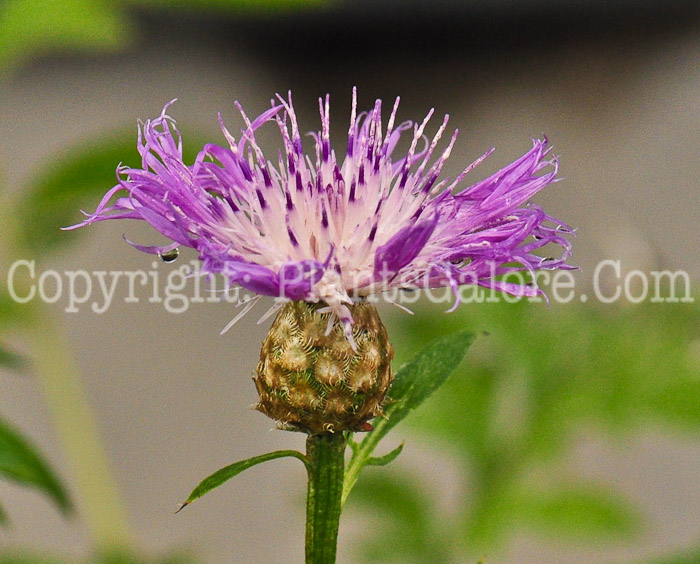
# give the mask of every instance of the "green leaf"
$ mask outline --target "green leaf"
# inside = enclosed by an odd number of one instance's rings
[[[551,487],[545,491],[528,490],[518,501],[518,511],[524,523],[548,534],[575,537],[591,537],[624,538],[638,531],[641,520],[639,514],[630,503],[614,493],[594,484],[578,484],[567,487],[559,488]]]
[[[396,448],[385,455],[378,457],[370,457],[367,461],[367,465],[380,466],[384,466],[389,464],[395,460],[399,455],[402,451],[404,446],[404,442],[401,442]]]
[[[436,390],[442,385],[461,362],[474,339],[474,334],[466,331],[462,331],[439,339],[429,345],[399,369],[389,394],[390,402],[385,410],[386,422],[382,426],[382,431],[386,433],[403,419],[412,410],[419,406]]]
[[[0,73],[17,66],[34,55],[55,51],[80,51],[92,54],[98,51],[113,51],[123,48],[131,35],[131,29],[124,10],[116,3],[112,3],[105,0],[44,0],[40,2],[33,0],[5,0],[0,6]]]
[[[588,304],[553,304],[501,303],[483,303],[445,315],[431,305],[413,316],[388,323],[398,358],[417,343],[464,328],[489,332],[470,349],[469,360],[409,419],[407,430],[448,455],[461,474],[460,485],[468,492],[457,510],[455,536],[469,550],[492,550],[521,527],[531,525],[577,543],[633,533],[639,515],[620,495],[576,484],[580,477],[566,473],[566,463],[583,429],[606,436],[649,431],[699,436],[700,426],[700,302],[596,308]],[[533,474],[545,485],[564,480],[569,486],[548,493],[532,481]],[[457,561],[467,561],[467,553]]]
[[[438,389],[461,362],[474,339],[473,333],[461,331],[438,339],[426,347],[398,370],[384,409],[384,416],[373,420],[374,430],[368,433],[355,451],[347,467],[343,495],[344,503],[349,493],[356,482],[360,471],[368,462],[372,453],[381,439],[395,426]]]
[[[65,490],[48,465],[40,456],[34,447],[16,431],[0,418],[0,476],[4,476],[15,481],[20,484],[36,488],[53,499],[61,511],[68,512],[73,508]]]
[[[249,468],[258,464],[271,460],[286,457],[293,457],[298,459],[308,466],[308,461],[305,455],[297,451],[291,450],[283,450],[264,454],[234,463],[219,470],[203,480],[191,493],[188,498],[181,506],[178,510],[178,512],[197,499]]]

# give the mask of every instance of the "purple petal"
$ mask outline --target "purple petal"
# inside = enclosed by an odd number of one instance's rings
[[[393,275],[412,261],[423,248],[430,238],[438,222],[439,215],[435,214],[432,219],[419,222],[415,225],[404,227],[385,244],[378,248],[375,255],[374,268],[375,274],[383,278]]]
[[[279,294],[292,300],[302,300],[306,299],[310,296],[312,287],[322,278],[325,269],[323,264],[317,261],[309,260],[296,263],[287,263],[280,268],[279,275]]]

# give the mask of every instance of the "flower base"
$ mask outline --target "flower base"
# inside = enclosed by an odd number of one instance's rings
[[[254,379],[260,398],[257,409],[279,422],[280,427],[315,434],[328,432],[359,431],[371,429],[366,423],[381,412],[381,405],[393,380],[390,362],[393,357],[393,349],[388,340],[387,332],[374,306],[365,302],[350,306],[354,322],[352,332],[356,348],[346,338],[342,324],[330,317],[332,313],[323,311],[324,305],[304,302],[289,302],[279,312],[262,346],[261,355]]]

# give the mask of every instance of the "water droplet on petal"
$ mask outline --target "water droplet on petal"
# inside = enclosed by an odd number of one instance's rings
[[[164,263],[172,263],[178,258],[179,254],[179,248],[175,248],[167,252],[159,253],[159,256]]]

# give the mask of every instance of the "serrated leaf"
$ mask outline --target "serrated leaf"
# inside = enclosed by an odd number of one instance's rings
[[[264,454],[234,463],[219,470],[203,480],[191,493],[187,499],[178,510],[178,512],[197,499],[249,468],[256,465],[267,461],[285,457],[293,457],[299,459],[307,465],[307,458],[302,453],[292,450],[283,450]]]
[[[0,418],[0,476],[13,480],[22,485],[36,488],[51,498],[64,513],[73,509],[65,490],[49,466],[42,458],[37,451],[28,441]]]
[[[397,371],[383,415],[373,421],[374,429],[368,433],[355,451],[347,467],[343,492],[343,503],[356,482],[360,471],[366,464],[380,440],[395,426],[438,389],[461,362],[474,339],[474,334],[464,331],[459,332],[437,339],[422,350]]]

